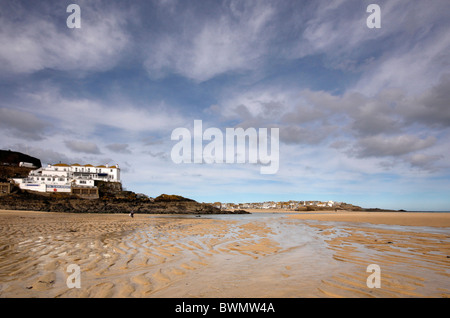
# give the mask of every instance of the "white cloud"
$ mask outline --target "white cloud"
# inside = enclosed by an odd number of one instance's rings
[[[70,98],[63,96],[61,92],[55,87],[42,87],[26,94],[22,97],[20,103],[28,106],[16,106],[18,108],[32,112],[50,118],[52,123],[57,126],[60,132],[67,132],[79,134],[81,136],[88,136],[94,134],[96,130],[103,127],[121,130],[135,134],[149,132],[156,132],[163,133],[169,130],[173,127],[183,122],[181,114],[171,107],[162,102],[160,103],[147,105],[137,104],[125,97],[116,97],[113,101],[105,100],[97,100],[85,98]]]
[[[145,66],[150,76],[154,78],[162,77],[171,72],[201,82],[224,73],[254,69],[267,52],[267,42],[272,35],[270,31],[270,21],[273,16],[274,10],[270,2],[261,2],[255,3],[230,1],[228,5],[223,4],[221,14],[202,17],[203,21],[189,11],[183,12],[176,12],[171,17],[177,22],[182,21],[182,31],[175,31],[159,34],[154,34],[150,42],[146,47],[146,55]]]
[[[78,29],[70,29],[65,25],[65,20],[69,15],[61,3],[53,5],[42,3],[37,7],[18,6],[13,11],[12,6],[4,8],[4,13],[0,17],[1,28],[0,33],[0,68],[3,72],[12,73],[31,73],[48,68],[74,72],[75,76],[85,71],[95,71],[108,69],[116,64],[129,43],[129,37],[123,27],[127,17],[126,11],[118,10],[100,3],[81,2],[81,11],[82,27]],[[61,13],[54,17],[55,12]]]
[[[382,6],[382,18],[383,24],[381,29],[384,36],[377,42],[372,43],[375,51],[383,48],[382,53],[364,72],[361,78],[353,89],[369,96],[373,96],[383,89],[388,88],[400,88],[409,94],[420,94],[436,84],[441,76],[448,71],[450,56],[450,35],[448,31],[450,26],[450,15],[448,9],[448,3],[444,1],[435,1],[431,3],[420,1],[411,1],[406,5],[401,1],[387,1]],[[369,41],[366,45],[371,45]]]

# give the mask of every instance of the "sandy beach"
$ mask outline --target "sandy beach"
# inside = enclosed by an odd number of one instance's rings
[[[0,214],[0,297],[258,297],[450,297],[450,213],[361,212],[255,213],[248,215],[212,215],[192,216],[135,214],[133,219],[127,214],[80,214],[14,211],[2,210]],[[369,264],[377,264],[381,269],[381,288],[368,288],[366,281],[370,274],[366,270]],[[80,288],[70,288],[67,282],[71,275],[70,264],[80,268]]]

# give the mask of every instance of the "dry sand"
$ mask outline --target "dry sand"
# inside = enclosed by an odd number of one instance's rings
[[[450,213],[394,213],[328,212],[314,213],[205,216],[198,217],[190,216],[136,215],[132,219],[126,214],[75,214],[11,211],[0,211],[0,297],[450,297]],[[381,288],[368,288],[365,281],[371,273],[366,272],[368,264],[378,264],[381,269]],[[81,288],[69,288],[66,282],[70,274],[67,269],[70,264],[79,265]]]
[[[307,212],[298,212],[279,209],[246,209],[246,211],[253,213],[288,213],[293,215],[292,217],[297,219],[310,220],[332,221],[365,223],[378,224],[400,225],[409,226],[422,226],[445,227],[450,227],[450,213],[413,212],[367,212],[334,210]]]
[[[350,222],[393,225],[414,226],[450,227],[450,213],[401,212],[369,212],[333,211],[320,211],[318,212],[311,212],[299,213],[292,217],[297,219],[310,220],[331,221]]]

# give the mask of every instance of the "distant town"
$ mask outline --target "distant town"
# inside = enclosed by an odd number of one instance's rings
[[[328,201],[297,201],[292,200],[288,201],[279,202],[271,201],[251,203],[228,203],[214,202],[212,205],[220,209],[225,210],[250,209],[279,209],[290,210],[294,211],[307,209],[308,207],[313,208],[334,208],[342,205],[342,202]]]

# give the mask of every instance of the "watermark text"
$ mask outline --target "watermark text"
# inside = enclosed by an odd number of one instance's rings
[[[261,164],[260,171],[261,174],[276,174],[279,168],[279,128],[270,128],[270,137],[267,128],[262,128],[256,129],[251,127],[244,130],[243,128],[226,128],[225,133],[225,137],[221,130],[217,128],[211,127],[203,131],[203,125],[202,120],[194,120],[193,135],[189,129],[182,127],[177,128],[172,131],[171,140],[179,141],[173,147],[171,153],[171,158],[174,163],[195,163],[200,164],[225,163],[229,164],[240,163]],[[203,141],[209,142],[203,147]]]

